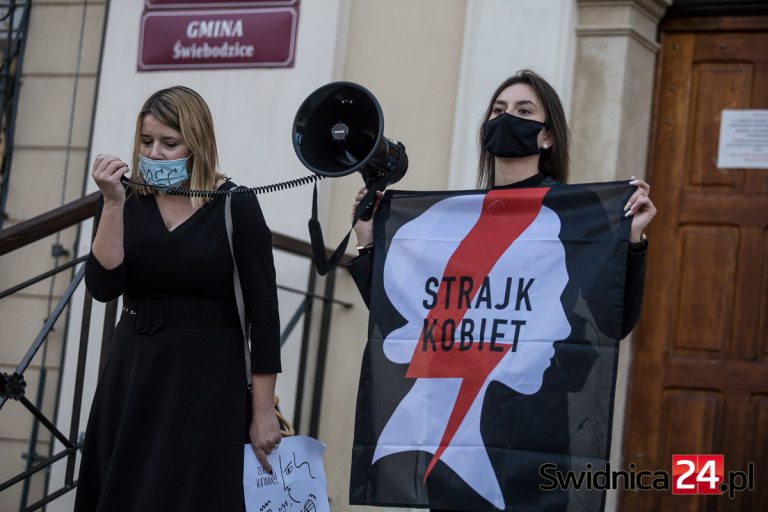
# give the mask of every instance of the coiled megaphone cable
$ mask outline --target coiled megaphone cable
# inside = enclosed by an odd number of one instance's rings
[[[187,189],[180,187],[163,187],[140,182],[132,181],[125,177],[120,178],[122,182],[132,185],[144,186],[157,189],[169,195],[173,195],[191,197],[203,197],[212,198],[230,196],[257,195],[285,190],[313,183],[326,178],[326,176],[313,174],[312,175],[268,185],[255,187],[246,187],[242,186],[224,190],[220,189],[214,190],[205,190]],[[230,182],[230,177],[225,179]]]

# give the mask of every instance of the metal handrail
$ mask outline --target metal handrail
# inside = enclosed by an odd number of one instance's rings
[[[19,284],[0,292],[0,299],[4,298],[26,288],[44,280],[85,261],[88,256],[82,256],[58,266],[49,271],[42,273]]]
[[[49,316],[30,347],[15,370],[13,375],[23,376],[31,361],[44,342],[47,338],[53,326],[69,302],[75,290],[84,276],[84,266],[78,272],[69,285],[56,306]],[[11,393],[7,393],[7,387],[10,383],[6,381],[6,393],[0,396],[0,410],[9,397],[15,398]],[[23,397],[23,386],[19,391]]]
[[[28,220],[19,223],[0,231],[0,256],[53,234],[91,218],[94,214],[100,193],[94,192],[85,196]],[[311,244],[305,241],[290,236],[277,233],[272,233],[272,247],[294,254],[311,258],[313,254]],[[341,263],[346,264],[353,258],[346,254],[342,259]],[[326,248],[327,257],[332,255],[332,250]]]
[[[75,225],[93,216],[95,212],[99,194],[95,192],[37,216],[4,229],[0,230],[0,256],[56,233],[64,229]]]

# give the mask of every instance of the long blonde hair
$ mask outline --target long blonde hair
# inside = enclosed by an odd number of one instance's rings
[[[218,155],[212,117],[207,104],[199,94],[190,88],[182,86],[174,86],[154,93],[145,102],[137,117],[131,168],[131,181],[144,182],[138,167],[138,159],[141,141],[141,128],[144,117],[150,114],[163,124],[179,132],[192,153],[187,163],[190,176],[190,188],[198,190],[214,190],[218,180],[225,176],[218,172]],[[157,189],[148,186],[136,185],[135,189],[142,195],[157,194]],[[191,197],[193,208],[199,208],[209,201],[209,198]]]

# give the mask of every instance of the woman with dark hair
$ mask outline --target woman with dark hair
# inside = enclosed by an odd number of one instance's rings
[[[523,70],[501,83],[490,99],[479,134],[480,153],[477,176],[477,189],[548,187],[567,182],[569,167],[569,135],[565,115],[557,93],[543,78],[529,70]],[[500,404],[487,411],[487,424],[502,422],[504,428],[483,432],[485,445],[551,457],[560,470],[567,472],[569,447],[575,432],[569,431],[567,393],[577,392],[583,387],[595,360],[595,351],[583,335],[588,323],[584,318],[575,318],[574,305],[579,299],[580,285],[573,280],[560,297],[574,329],[567,343],[556,343],[556,350],[540,391],[528,397],[501,385],[490,387],[486,403]],[[634,180],[629,183],[637,187],[625,207],[626,216],[632,216],[627,262],[621,337],[626,336],[638,321],[642,300],[643,279],[647,244],[644,231],[657,212],[649,197],[649,186],[644,180]],[[542,491],[538,489],[541,479],[531,462],[506,469],[514,478],[504,484],[503,492],[514,503],[521,499],[547,505],[540,510],[563,511],[568,509],[568,491]],[[359,256],[351,261],[348,267],[366,303],[370,299],[374,250],[372,221],[358,221],[354,227],[358,243]],[[590,263],[579,261],[580,255],[566,254],[569,275],[576,275],[572,271]],[[599,328],[610,321],[607,311],[596,311],[593,326]],[[356,197],[353,211],[366,192],[363,188]],[[537,432],[530,432],[531,423],[541,425]]]
[[[500,84],[492,96],[484,115],[479,135],[480,154],[476,181],[478,189],[538,187],[567,182],[570,164],[569,155],[569,134],[565,114],[558,95],[549,83],[531,70],[522,70]],[[627,303],[630,307],[625,308],[624,329],[625,336],[633,328],[638,318],[642,297],[642,283],[647,242],[644,232],[657,211],[649,197],[650,187],[645,181],[633,178],[630,184],[637,187],[626,206],[626,215],[632,217],[629,249]],[[359,256],[350,262],[349,268],[367,304],[370,295],[373,243],[373,220],[359,221],[354,226]],[[368,190],[364,188],[359,190],[353,205],[353,212]],[[380,193],[377,202],[384,194]]]
[[[230,252],[223,199],[191,198],[161,192],[170,186],[208,190],[227,190],[235,186],[217,171],[218,158],[211,114],[204,100],[193,89],[177,86],[156,92],[146,101],[137,116],[129,191],[121,180],[129,166],[114,155],[97,155],[91,173],[101,193],[95,218],[96,233],[85,269],[86,286],[95,299],[105,302],[122,297],[122,312],[104,361],[87,426],[75,505],[77,512],[160,511],[244,511],[243,446],[249,439],[259,461],[269,470],[266,455],[276,448],[281,438],[273,403],[276,375],[280,371],[279,322],[270,233],[255,196],[237,196],[231,201],[233,248]],[[233,254],[237,263],[247,318],[252,328],[248,394],[243,338],[233,284]]]
[[[537,160],[537,171],[562,183],[567,183],[569,167],[569,133],[564,112],[557,93],[543,78],[529,70],[523,70],[503,82],[495,91],[483,117],[485,122],[481,129],[480,152],[478,165],[477,186],[481,189],[487,189],[508,184],[504,175],[499,176],[499,183],[495,172],[497,157],[505,159],[505,154],[497,154],[493,152],[495,146],[497,153],[516,153],[506,158],[518,156],[538,157],[530,160]],[[529,124],[529,129],[541,136],[541,141],[537,140],[535,149],[532,144],[526,152],[534,152],[530,155],[518,155],[521,151],[494,145],[491,140],[499,130],[490,121],[505,113],[519,119],[543,123],[543,127]],[[500,161],[500,165],[510,164],[510,161]],[[516,162],[519,166],[532,162]]]

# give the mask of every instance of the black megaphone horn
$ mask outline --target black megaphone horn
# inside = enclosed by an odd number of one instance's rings
[[[361,174],[368,189],[378,183],[381,190],[398,181],[405,175],[409,163],[403,143],[384,136],[384,120],[380,104],[371,92],[359,84],[341,81],[327,84],[317,89],[307,97],[298,110],[293,123],[293,146],[300,161],[313,173],[328,177],[341,177],[357,171]],[[373,209],[372,200],[359,217],[364,220],[370,219]]]

